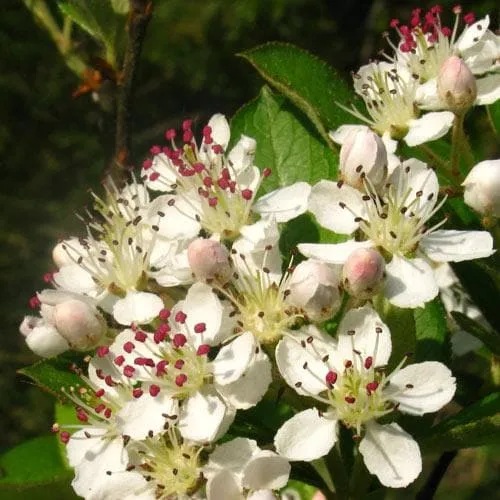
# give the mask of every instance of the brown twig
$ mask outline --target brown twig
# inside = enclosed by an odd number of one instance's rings
[[[416,500],[432,500],[437,490],[439,485],[452,461],[457,456],[458,452],[456,449],[452,451],[448,451],[443,453],[438,460],[426,483],[416,496]]]
[[[153,8],[153,0],[129,0],[130,6],[127,28],[128,35],[122,71],[118,80],[116,107],[116,121],[115,154],[109,170],[109,174],[115,183],[120,184],[126,179],[131,153],[130,147],[131,139],[130,122],[134,84],[142,47],[148,24],[150,20]]]

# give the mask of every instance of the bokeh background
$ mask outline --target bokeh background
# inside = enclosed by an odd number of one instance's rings
[[[50,252],[56,240],[83,231],[75,216],[90,200],[88,189],[99,191],[104,170],[109,165],[114,145],[113,115],[106,110],[106,87],[98,104],[88,94],[73,99],[72,94],[81,82],[66,66],[47,33],[37,24],[21,0],[2,0],[0,7],[0,303],[0,453],[27,438],[46,432],[52,422],[52,398],[16,376],[16,369],[35,361],[17,330],[23,315],[29,313],[28,300],[36,291],[44,288],[43,273],[52,270]],[[391,18],[409,19],[412,7],[430,7],[434,2],[415,3],[408,1],[369,0],[350,1],[317,0],[156,0],[152,22],[149,27],[140,65],[134,102],[132,160],[138,165],[151,144],[161,140],[165,128],[178,127],[184,118],[193,118],[201,123],[214,112],[222,112],[229,116],[257,94],[262,82],[253,70],[234,54],[271,40],[291,42],[315,53],[349,78],[349,73],[386,46],[381,34],[386,29]],[[452,491],[454,499],[491,498],[498,494],[499,448],[485,448],[460,451],[438,493],[438,498],[449,498]],[[489,11],[498,27],[497,1],[487,0],[463,6],[481,16]],[[88,35],[77,31],[78,51],[85,58],[96,51]],[[445,9],[456,3],[445,1]]]

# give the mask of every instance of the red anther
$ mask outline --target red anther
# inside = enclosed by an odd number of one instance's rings
[[[207,176],[208,177],[204,177],[203,182],[203,184],[207,187],[211,187],[213,185],[213,181],[212,178]]]
[[[159,313],[158,317],[163,321],[167,321],[171,314],[171,310],[167,308],[163,308]]]
[[[104,380],[105,377],[102,369],[97,369],[96,372],[97,377],[102,380]]]
[[[452,9],[452,12],[456,15],[460,14],[462,12],[462,8],[460,4],[456,4]]]
[[[149,392],[152,397],[156,397],[159,393],[160,392],[160,388],[158,385],[152,384],[149,388]]]
[[[87,422],[88,420],[88,416],[86,412],[80,409],[76,414],[77,419],[82,422]]]
[[[154,155],[160,154],[162,150],[160,146],[158,145],[153,145],[150,149],[150,153]]]
[[[29,304],[30,308],[35,309],[41,305],[41,302],[37,296],[35,295],[29,299]]]
[[[171,329],[168,323],[160,323],[160,324],[156,330],[158,332],[164,333],[167,334],[169,333]]]
[[[155,367],[155,364],[153,359],[151,358],[144,358],[145,360],[144,365],[150,367]]]
[[[208,191],[203,189],[204,188],[199,187],[198,190],[198,194],[203,197],[206,198],[210,197],[209,196],[209,192]]]
[[[141,342],[145,342],[147,338],[147,336],[145,332],[138,330],[135,335],[135,340]]]
[[[159,344],[165,340],[167,336],[167,333],[158,329],[154,334],[153,337],[154,342],[157,344]]]
[[[175,378],[175,382],[177,386],[181,387],[186,383],[187,379],[187,375],[185,374],[180,374]]]
[[[445,26],[443,28],[442,26],[441,33],[446,37],[452,36],[451,35],[452,32],[451,29]]]
[[[175,139],[176,135],[176,130],[174,129],[168,129],[165,133],[165,137],[167,140],[171,140]]]
[[[181,324],[184,324],[187,318],[187,316],[184,312],[180,311],[178,311],[175,316],[175,321]]]
[[[194,332],[199,334],[205,332],[206,330],[206,324],[204,323],[197,323],[194,327]]]
[[[370,369],[372,367],[373,363],[373,358],[370,356],[369,356],[365,359],[364,366],[366,369]]]
[[[162,360],[156,364],[156,374],[157,376],[161,376],[166,373],[166,368],[168,364],[168,361],[164,360]]]
[[[138,366],[144,366],[145,364],[145,359],[147,359],[142,357],[138,357],[134,359],[134,364]]]
[[[105,409],[106,407],[103,403],[99,404],[96,408],[95,406],[95,412],[98,414],[102,413]]]
[[[105,390],[104,389],[100,389],[95,392],[96,397],[100,398],[101,397],[105,394]]]
[[[221,172],[221,177],[227,180],[230,180],[231,177],[229,169],[226,167],[227,168],[223,168]]]
[[[132,377],[135,371],[135,369],[134,367],[130,365],[126,365],[123,370],[123,374],[127,377],[129,378]]]
[[[104,414],[105,418],[109,419],[110,418],[112,414],[112,410],[110,408],[106,408],[106,411],[105,409]]]
[[[109,352],[109,347],[107,346],[99,346],[96,351],[97,356],[101,358],[102,358],[108,354]]]
[[[143,390],[139,388],[134,388],[132,392],[133,397],[137,399],[141,397],[143,394]]]
[[[375,381],[371,382],[366,385],[367,393],[370,394],[377,390],[379,383]]]
[[[202,133],[204,137],[209,136],[212,134],[212,130],[211,126],[207,125],[203,127]]]
[[[395,28],[400,24],[400,20],[395,18],[390,21],[389,25],[391,28]]]
[[[172,340],[173,343],[176,348],[178,348],[183,346],[186,344],[187,340],[186,336],[182,334],[178,333],[179,334],[175,334]]]
[[[128,341],[123,345],[123,349],[128,353],[130,353],[134,350],[135,346],[132,342]]]
[[[64,431],[60,433],[60,439],[62,443],[66,444],[68,443],[70,439],[70,434],[68,433],[70,432]]]
[[[182,124],[182,128],[184,131],[189,130],[192,126],[193,121],[190,119],[185,119]]]
[[[230,181],[229,184],[229,189],[231,193],[235,193],[236,189],[236,182],[234,181]]]
[[[351,360],[346,360],[344,364],[345,368],[351,368],[353,364]]]
[[[356,400],[356,398],[351,396],[347,396],[343,399],[349,404],[353,404]]]
[[[184,165],[183,161],[181,159],[174,157],[172,157],[171,161],[174,166],[179,167],[183,167]]]
[[[329,371],[326,375],[325,377],[326,383],[330,385],[334,385],[338,377],[337,373],[336,373],[333,371]]]
[[[149,180],[152,181],[153,181],[157,180],[160,176],[161,175],[157,172],[152,172],[149,176]]]
[[[200,356],[206,355],[208,354],[210,350],[210,346],[207,344],[203,344],[199,346],[197,350],[197,355]]]
[[[406,25],[402,25],[401,27],[400,25],[400,31],[403,36],[404,37],[408,37],[406,36],[411,35],[411,30]]]
[[[242,194],[243,199],[247,200],[251,200],[253,195],[253,191],[249,189],[245,189],[241,191],[241,196]]]
[[[272,172],[273,171],[269,168],[264,168],[263,172],[262,173],[263,177],[267,177],[266,178],[270,176]]]
[[[112,387],[116,385],[111,376],[112,375],[109,375],[105,376],[104,380],[107,386]]]
[[[225,151],[224,150],[222,146],[218,144],[214,144],[212,147],[213,152],[216,154],[221,154]]]
[[[466,24],[469,25],[473,24],[475,21],[475,14],[471,12],[466,14],[465,14],[463,19]]]
[[[219,200],[215,197],[212,197],[208,199],[208,203],[210,207],[215,207],[217,205],[218,201]]]
[[[183,141],[186,143],[190,143],[193,138],[193,134],[191,130],[185,130],[183,134]]]
[[[224,190],[228,188],[229,186],[229,180],[222,177],[217,180],[217,184],[220,188]]]
[[[192,165],[193,170],[197,173],[201,173],[205,168],[205,166],[203,163],[197,162]]]
[[[124,356],[123,355],[119,355],[114,359],[114,363],[118,366],[121,366],[125,360]]]
[[[185,363],[184,360],[180,359],[175,362],[174,367],[177,369],[182,369]]]
[[[196,173],[196,171],[186,167],[184,166],[179,168],[179,174],[184,177],[190,177],[195,175]]]
[[[152,167],[153,163],[151,159],[145,159],[142,164],[142,168],[145,170],[147,170]]]
[[[46,283],[50,284],[52,281],[53,277],[53,273],[52,272],[48,272],[43,275],[43,281]]]
[[[444,8],[440,5],[436,5],[430,9],[430,12],[435,15],[438,14],[442,13],[443,9]]]

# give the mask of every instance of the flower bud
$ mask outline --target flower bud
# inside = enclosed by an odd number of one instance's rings
[[[55,356],[64,352],[70,348],[65,339],[58,333],[54,326],[46,323],[38,318],[26,317],[21,325],[20,330],[22,334],[26,337],[26,343],[31,350],[36,354],[44,358]]]
[[[375,295],[379,292],[384,277],[385,261],[379,252],[373,249],[363,249],[356,250],[350,254],[345,263],[343,269],[343,282],[345,290],[352,296],[362,299],[367,299]]]
[[[339,275],[333,267],[325,263],[313,260],[308,260],[300,263],[295,269],[288,284],[289,294],[287,300],[291,305],[301,308],[310,320],[315,321],[322,321],[331,317],[339,308],[341,304],[341,298],[339,288]]]
[[[342,145],[340,153],[340,167],[341,177],[343,181],[359,190],[364,190],[363,178],[368,178],[376,189],[380,187],[385,180],[387,173],[387,152],[384,144],[381,138],[367,127],[357,129],[353,130],[347,134],[346,138]]]
[[[464,199],[465,203],[478,212],[487,216],[500,217],[500,159],[496,160],[489,160],[481,162],[474,166],[465,179],[462,185],[465,186],[464,195]]]
[[[66,340],[71,347],[78,350],[86,350],[96,346],[100,341],[105,331],[105,323],[103,319],[97,311],[85,302],[78,300],[68,300],[55,306],[53,313],[54,326],[62,337]]]
[[[225,246],[216,241],[201,238],[191,242],[187,250],[188,262],[195,277],[201,280],[215,279],[221,283],[225,283],[228,279],[231,273],[231,268],[229,260],[229,254]]]
[[[453,55],[448,58],[441,66],[437,79],[437,88],[440,99],[453,112],[461,112],[465,111],[473,105],[476,99],[477,93],[476,79],[469,68],[460,57]]]

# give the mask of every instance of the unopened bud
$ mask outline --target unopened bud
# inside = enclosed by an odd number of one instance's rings
[[[477,90],[476,79],[469,68],[460,57],[453,55],[448,58],[442,65],[439,72],[437,80],[437,88],[440,99],[450,110],[457,113],[464,112],[474,104],[477,96]]]
[[[339,275],[333,267],[325,263],[313,260],[308,260],[299,264],[294,271],[289,283],[289,293],[287,301],[292,305],[301,308],[310,320],[315,321],[322,321],[327,319],[334,315],[341,305],[341,298],[339,288]]]
[[[377,190],[384,182],[387,174],[387,152],[384,144],[381,138],[375,133],[368,128],[364,127],[350,131],[342,145],[340,153],[340,169],[342,180],[348,184],[360,190],[364,190],[364,179],[367,178]]]
[[[30,332],[25,329],[30,326],[26,321],[21,327],[21,332],[26,338],[26,343],[33,352],[38,355],[45,358],[55,356],[64,352],[69,349],[69,346],[65,339],[58,333],[54,326],[42,322],[32,328]]]
[[[100,341],[105,330],[105,324],[103,319],[98,312],[85,302],[77,300],[68,300],[55,306],[53,314],[54,325],[62,337],[64,337],[71,347],[78,350],[86,350],[96,346]]]
[[[229,260],[229,254],[225,246],[216,241],[201,238],[191,242],[187,250],[188,262],[195,277],[201,280],[215,279],[221,283],[225,283],[228,279],[231,273],[231,268]]]
[[[465,179],[462,185],[465,186],[464,195],[464,199],[465,203],[478,212],[487,216],[500,217],[500,159],[496,160],[489,160],[481,162],[474,166]]]
[[[351,295],[357,298],[363,299],[367,299],[375,295],[379,292],[384,277],[385,261],[379,252],[373,249],[358,249],[351,253],[344,264],[343,271],[343,282],[345,290]]]

